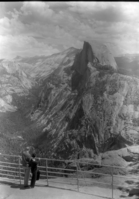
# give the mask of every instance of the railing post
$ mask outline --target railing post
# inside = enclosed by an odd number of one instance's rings
[[[20,155],[18,159],[19,168],[19,172],[20,184],[21,186],[21,174],[20,161]]]
[[[112,167],[112,185],[111,183],[112,187],[112,199],[113,199],[113,164]]]
[[[14,162],[16,162],[16,157],[12,158],[14,159]],[[14,176],[14,182],[15,180],[16,172]]]
[[[78,165],[76,160],[75,162],[77,175],[77,187],[79,193],[79,184],[78,171]]]
[[[48,175],[48,160],[46,158],[46,174],[47,182],[47,186],[49,186]]]

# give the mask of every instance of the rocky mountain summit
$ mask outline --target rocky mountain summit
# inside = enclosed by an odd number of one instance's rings
[[[1,150],[7,150],[9,141],[11,143],[10,148],[18,144],[20,148],[25,142],[34,144],[40,156],[44,156],[62,158],[70,158],[77,157],[82,151],[86,151],[86,154],[94,154],[98,155],[107,151],[119,149],[131,145],[138,145],[139,123],[139,78],[128,75],[121,74],[114,58],[105,45],[89,42],[84,42],[82,49],[69,48],[65,51],[48,57],[42,56],[37,56],[34,58],[26,58],[18,57],[12,61],[1,60],[0,65],[1,81],[0,96],[0,107],[1,129],[0,135],[3,141],[1,141]],[[22,136],[22,140],[18,140],[18,136]]]

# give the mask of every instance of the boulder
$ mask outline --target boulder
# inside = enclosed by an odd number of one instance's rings
[[[139,145],[135,145],[137,146],[133,146],[127,147],[128,152],[130,153],[139,155]]]
[[[102,157],[102,165],[110,165],[116,167],[122,167],[126,168],[128,164],[127,163],[125,160],[113,151],[113,153],[109,153],[109,152],[104,154]]]

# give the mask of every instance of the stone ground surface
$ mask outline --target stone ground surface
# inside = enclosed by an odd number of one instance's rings
[[[23,182],[20,186],[19,182],[15,181],[13,182],[3,181],[4,180],[0,181],[0,199],[46,199],[44,198],[51,199],[94,199],[107,198],[111,198],[111,189],[103,188],[95,187],[97,186],[91,187],[85,186],[87,187],[80,187],[78,193],[77,185],[68,185],[64,184],[62,185],[58,183],[55,183],[49,182],[49,187],[43,183],[45,182],[43,181],[39,181],[39,184],[37,181],[36,187],[33,189],[24,189],[23,184]],[[120,191],[116,191],[116,194],[119,196],[121,192]]]
[[[70,184],[66,185],[66,179],[62,180],[63,184],[59,183],[58,184],[59,179],[55,179],[55,183],[51,181],[51,183],[49,180],[49,186],[47,186],[47,184],[46,180],[38,180],[34,189],[24,189],[23,184],[23,182],[21,182],[21,186],[19,182],[20,181],[12,181],[0,178],[0,199],[46,199],[44,198],[51,199],[99,199],[103,199],[112,198],[112,192],[111,188],[103,187],[99,187],[101,186],[96,184],[92,185],[81,186],[79,187],[79,191],[78,193],[77,185]],[[114,199],[120,199],[124,198],[129,199],[139,199],[139,196],[135,195],[129,196],[126,191],[125,193],[123,190],[114,189],[113,196]],[[123,184],[123,182],[120,183]]]

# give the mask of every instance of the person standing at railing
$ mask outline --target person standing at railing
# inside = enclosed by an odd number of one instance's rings
[[[24,168],[25,172],[24,179],[24,187],[29,187],[28,182],[29,182],[30,172],[30,168],[31,170],[30,166],[31,156],[30,151],[30,147],[26,147],[26,150],[22,152],[22,164]]]
[[[35,157],[36,157],[35,152],[33,155],[32,153],[32,158],[29,165],[30,165],[31,169],[31,172],[32,174],[30,187],[33,188],[35,187],[35,183],[37,179],[37,164],[38,164]]]

